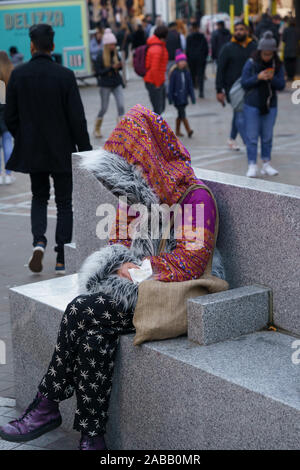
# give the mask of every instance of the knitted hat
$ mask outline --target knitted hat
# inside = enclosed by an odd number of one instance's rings
[[[176,62],[183,61],[181,60],[187,61],[187,57],[181,49],[177,49],[175,53],[175,58]]]
[[[115,36],[110,28],[106,28],[104,31],[103,37],[102,39],[103,45],[112,44],[116,44],[117,42],[117,40]]]
[[[258,50],[271,51],[276,51],[277,49],[277,44],[272,32],[270,31],[266,31],[263,35],[258,44]]]

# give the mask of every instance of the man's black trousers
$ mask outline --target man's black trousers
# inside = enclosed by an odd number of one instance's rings
[[[33,236],[33,246],[42,241],[47,244],[46,232],[47,226],[47,207],[50,196],[50,176],[52,177],[54,185],[55,201],[57,209],[57,218],[55,238],[56,243],[55,250],[57,253],[57,262],[64,263],[64,244],[71,242],[72,238],[73,221],[72,200],[72,173],[58,173],[41,172],[37,173],[30,173],[32,197],[31,214],[31,228]]]

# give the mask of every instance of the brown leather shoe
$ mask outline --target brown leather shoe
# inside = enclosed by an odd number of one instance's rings
[[[180,137],[184,135],[180,132],[180,128],[181,120],[182,119],[178,118],[176,120],[176,136]]]
[[[183,122],[187,132],[189,138],[190,137],[191,137],[194,131],[191,129],[187,118],[183,119]]]

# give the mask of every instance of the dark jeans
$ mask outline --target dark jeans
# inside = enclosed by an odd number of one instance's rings
[[[178,118],[181,119],[185,119],[186,117],[186,113],[185,111],[186,105],[177,105],[179,106],[175,106],[178,112]]]
[[[55,200],[57,211],[57,218],[55,238],[56,243],[55,250],[57,253],[57,262],[64,263],[64,244],[71,242],[72,238],[73,221],[72,200],[72,173],[53,173],[43,172],[39,173],[30,173],[32,195],[31,216],[31,226],[33,237],[33,247],[40,241],[44,242],[47,246],[47,240],[45,235],[47,227],[47,207],[50,196],[50,174],[53,179],[54,184]]]
[[[288,79],[289,80],[291,81],[295,79],[294,78],[296,74],[297,62],[297,58],[285,58],[284,60],[284,64]]]
[[[155,85],[151,83],[145,82],[145,85],[148,91],[153,110],[155,113],[160,114],[165,110],[165,101],[166,97],[165,84],[161,85],[160,87],[156,87]]]
[[[206,63],[194,61],[190,61],[189,64],[190,71],[192,78],[194,88],[199,88],[199,95],[203,95],[204,91],[204,81],[205,73]]]

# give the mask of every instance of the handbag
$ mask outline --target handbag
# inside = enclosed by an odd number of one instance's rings
[[[243,111],[245,96],[252,92],[254,90],[249,90],[246,92],[242,86],[241,81],[241,77],[239,77],[233,84],[229,91],[229,95],[230,103],[232,107],[235,112],[239,112]],[[255,71],[254,62],[252,58],[248,59],[252,62],[252,71],[254,75]]]
[[[178,205],[184,200],[188,193],[195,189],[200,188],[207,190],[212,197],[215,205],[216,215],[214,238],[214,246],[203,275],[198,279],[179,282],[166,282],[151,280],[145,280],[139,284],[137,304],[134,313],[133,322],[136,332],[133,342],[134,345],[139,345],[145,341],[159,340],[176,337],[187,333],[187,299],[227,290],[229,286],[227,282],[211,274],[213,253],[218,233],[219,221],[219,217],[218,210],[215,198],[210,189],[204,185],[200,184],[192,184],[182,196],[178,202]],[[160,242],[158,254],[164,251],[168,237],[163,236]],[[164,235],[168,234],[170,229],[174,224],[176,214],[173,213]]]
[[[231,104],[234,111],[242,111],[244,103],[245,91],[242,86],[241,83],[241,78],[238,78],[234,83],[230,89],[229,93],[230,103]]]

